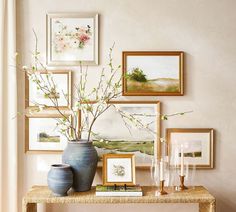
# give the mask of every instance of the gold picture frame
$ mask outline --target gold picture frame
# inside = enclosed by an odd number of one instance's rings
[[[72,100],[72,71],[62,70],[52,70],[44,71],[40,70],[39,73],[43,75],[44,74],[52,73],[54,75],[52,76],[61,75],[66,75],[67,79],[66,84],[67,82],[67,88],[66,88],[68,92],[68,98],[67,100],[65,99],[66,104],[61,106],[57,106],[60,107],[58,108],[64,110],[69,109],[71,108]],[[36,108],[38,106],[30,105],[31,98],[30,91],[30,90],[32,91],[33,90],[31,86],[30,86],[32,82],[28,79],[27,73],[25,73],[25,108],[28,109]],[[44,110],[55,110],[55,109],[51,104],[50,106],[44,107]],[[41,102],[36,102],[39,103]],[[63,98],[65,98],[64,96]]]
[[[189,162],[189,166],[191,169],[194,165],[197,169],[213,169],[214,167],[214,130],[211,128],[170,128],[166,129],[167,151],[169,156],[172,157],[174,153],[174,148],[172,148],[172,146],[177,145],[181,145],[186,146],[185,151],[184,149],[184,154],[186,154],[187,159],[190,157],[192,162]],[[172,143],[174,142],[175,144]]]
[[[104,154],[103,157],[103,185],[106,186],[115,186],[113,185],[122,186],[126,185],[129,186],[135,186],[135,181],[136,183],[135,176],[135,158],[134,154]]]
[[[99,65],[99,16],[97,13],[48,13],[47,16],[47,66],[80,66],[82,61],[82,65]],[[55,38],[52,37],[54,33]],[[89,44],[86,46],[87,41]],[[64,39],[64,45],[62,42]],[[71,35],[69,34],[74,33]]]
[[[64,118],[63,117],[63,116],[59,114],[34,114],[30,115],[28,114],[26,115],[25,116],[25,153],[39,153],[46,154],[57,153],[61,153],[64,149],[66,145],[68,140],[65,138],[63,138],[63,146],[60,146],[60,149],[55,149],[37,148],[32,148],[31,145],[33,141],[35,144],[36,136],[33,137],[35,138],[30,137],[31,135],[30,119],[35,119],[39,120],[38,122],[39,123],[34,123],[34,126],[37,126],[33,128],[35,131],[35,128],[39,127],[40,124],[45,125],[42,123],[47,123],[47,126],[52,118],[55,121],[51,129],[55,130],[57,126],[56,125],[56,119]],[[72,118],[70,114],[65,114],[65,116],[69,118],[71,120]],[[58,139],[58,136],[60,133],[57,134],[52,136],[53,137],[57,137],[56,139]],[[39,137],[39,135],[37,135],[37,140]],[[60,141],[58,142],[61,142],[61,138],[60,136]],[[46,122],[42,122],[45,120],[46,120]],[[48,133],[44,131],[43,133]],[[42,120],[40,121],[39,118],[40,119]]]
[[[122,54],[122,67],[123,73],[122,92],[124,96],[180,96],[184,95],[184,52],[180,51],[123,51]]]
[[[155,120],[154,122],[156,126],[155,130],[156,132],[156,137],[154,138],[153,149],[153,154],[151,157],[159,158],[161,154],[161,145],[160,141],[161,133],[161,102],[159,101],[112,101],[107,103],[111,103],[120,106],[137,107],[141,109],[139,110],[142,110],[142,106],[145,107],[151,107],[151,105],[156,114],[156,118],[152,118]],[[117,146],[116,145],[116,149],[113,151],[111,145],[108,140],[108,144],[106,142],[100,143],[101,142],[97,141],[93,142],[95,147],[99,149],[99,157],[101,160],[99,160],[98,165],[99,169],[103,165],[102,161],[100,161],[103,159],[102,155],[106,153],[110,153],[116,151],[118,152],[117,154],[121,153],[117,150]],[[151,161],[147,162],[139,163],[139,159],[143,161],[143,159],[136,157],[136,167],[140,169],[149,169],[151,165]],[[112,114],[108,114],[107,118],[115,124],[119,123],[119,120],[116,120],[116,114],[115,116],[116,111],[113,111]],[[96,131],[97,129],[102,138],[103,136],[103,131],[102,133],[97,127],[101,126],[99,123],[100,121],[104,123],[103,118],[101,117],[97,120],[93,130]],[[104,133],[108,133],[112,135],[109,136],[112,142],[113,134],[112,127],[112,123],[109,127],[109,133],[107,130]],[[79,111],[79,118],[78,123],[82,122],[83,115],[81,111]],[[149,156],[148,153],[145,153],[139,152],[145,155],[145,160],[148,160]],[[147,141],[146,143],[142,145],[146,145],[148,149],[149,148],[149,144]],[[125,141],[120,144],[125,145]],[[105,146],[109,144],[109,149]],[[115,133],[114,138],[116,137],[117,139],[117,135]],[[100,146],[104,143],[103,147]],[[116,130],[114,133],[118,132]],[[103,115],[105,116],[106,112]],[[107,152],[108,149],[110,152]],[[93,102],[91,103],[95,103],[97,102]],[[129,148],[131,148],[130,146],[129,144]],[[132,153],[132,150],[131,152],[128,153]],[[124,124],[123,121],[122,124]]]

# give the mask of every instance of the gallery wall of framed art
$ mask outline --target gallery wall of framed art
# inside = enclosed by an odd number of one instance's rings
[[[99,158],[99,167],[102,167],[102,155],[112,153],[121,154],[134,153],[136,160],[136,167],[141,168],[149,168],[153,159],[161,157],[161,128],[162,114],[159,96],[184,96],[184,51],[140,51],[137,49],[134,51],[128,51],[124,49],[122,52],[122,69],[120,73],[122,80],[122,95],[127,99],[120,101],[113,101],[114,107],[109,108],[100,118],[94,126],[93,144],[98,152]],[[51,91],[47,94],[42,94],[32,82],[28,80],[28,75],[25,76],[25,108],[29,110],[37,106],[35,101],[44,107],[40,114],[44,117],[38,117],[30,114],[25,118],[26,126],[26,152],[35,151],[55,152],[62,151],[64,146],[64,140],[56,132],[52,134],[50,124],[54,122],[53,118],[58,118],[58,114],[56,110],[49,114],[46,112],[51,110],[53,105],[49,100],[52,95],[57,97],[57,105],[62,109],[66,111],[71,109],[75,103],[72,101],[74,85],[72,79],[72,75],[73,71],[65,69],[61,70],[56,67],[74,66],[75,67],[98,65],[99,51],[99,13],[48,13],[46,16],[47,41],[46,45],[47,53],[46,61],[48,66],[54,70],[48,72],[44,70],[40,71],[45,79],[52,75],[59,91],[56,93]],[[120,115],[117,111],[132,112],[148,129],[133,128],[129,128]],[[79,111],[79,118],[78,123],[87,121],[89,123],[91,117],[84,117],[83,111]],[[172,133],[169,129],[167,133],[169,147],[173,145],[171,138]],[[208,164],[198,164],[197,167],[213,167],[212,162],[210,159]],[[47,122],[48,130],[41,127],[42,122]],[[156,100],[152,101],[146,100],[145,96],[148,97],[154,96]],[[34,132],[34,125],[40,132]],[[132,96],[139,100],[132,100]],[[174,154],[170,150],[169,155]],[[42,139],[42,135],[47,136]],[[210,154],[208,158],[213,157]],[[211,149],[213,146],[207,147]]]

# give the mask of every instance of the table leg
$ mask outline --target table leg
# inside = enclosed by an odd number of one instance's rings
[[[35,203],[27,203],[23,204],[22,212],[37,212],[37,204]]]
[[[211,202],[207,203],[199,203],[199,212],[216,212],[216,206],[215,202]]]

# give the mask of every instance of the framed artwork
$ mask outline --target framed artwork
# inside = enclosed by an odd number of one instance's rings
[[[102,167],[102,156],[105,154],[128,154],[126,153],[134,154],[136,159],[136,166],[142,168],[146,168],[150,167],[153,157],[158,157],[160,154],[160,144],[159,140],[160,136],[160,101],[112,101],[112,104],[116,107],[111,107],[100,116],[96,121],[93,127],[94,134],[92,137],[93,143],[98,153],[99,159],[98,167]],[[145,125],[148,125],[150,130],[137,128],[129,122],[131,128],[128,128],[120,114],[119,109],[125,113],[133,114],[140,121]],[[85,117],[81,111],[80,122],[84,122]],[[93,117],[89,117],[87,121],[90,123]]]
[[[184,81],[183,77],[184,67],[184,53],[179,51],[169,52],[152,52],[132,51],[123,52],[122,58],[123,70],[123,95],[126,96],[180,96],[184,94]]]
[[[115,185],[122,186],[126,185],[129,186],[134,186],[135,184],[135,158],[134,154],[104,154],[103,157],[103,185],[107,186],[111,186]]]
[[[62,119],[62,116],[58,115],[46,114],[42,115],[35,115],[25,116],[25,152],[46,153],[55,153],[63,151],[67,144],[67,138],[60,133],[58,128],[57,127],[57,123],[58,119]],[[69,114],[67,118],[70,118]]]
[[[48,92],[48,94],[46,94],[39,89],[37,89],[37,85],[33,82],[29,80],[27,74],[25,76],[25,106],[26,108],[30,107],[31,108],[37,106],[38,104],[48,106],[44,109],[53,109],[53,104],[50,100],[50,96],[57,99],[57,103],[60,109],[67,109],[71,107],[71,87],[72,75],[71,71],[52,71],[44,72],[46,71],[41,71],[42,81],[44,81],[46,86],[47,85],[52,82],[47,80],[48,73],[51,73],[53,77],[53,82],[56,86],[56,92]]]
[[[179,128],[170,128],[166,130],[168,146],[168,153],[171,158],[171,165],[180,165],[180,147],[183,148],[184,156],[184,160],[190,167],[194,165],[196,168],[203,169],[209,169],[214,167],[213,160],[214,156],[213,143],[214,145],[213,129],[207,128],[189,128],[185,129]]]
[[[92,13],[57,13],[53,14],[47,14],[47,64],[54,66],[79,66],[81,62],[83,65],[98,65],[98,14]]]

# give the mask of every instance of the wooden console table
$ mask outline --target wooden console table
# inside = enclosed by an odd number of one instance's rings
[[[50,203],[67,204],[71,203],[92,204],[101,204],[134,203],[181,203],[199,203],[199,212],[215,212],[216,210],[215,199],[204,187],[200,186],[195,187],[194,189],[190,189],[182,192],[173,192],[167,195],[156,197],[155,194],[155,188],[150,186],[143,186],[143,197],[99,197],[95,196],[95,188],[87,192],[70,192],[68,196],[64,197],[54,197],[49,189],[45,186],[33,186],[29,192],[24,196],[22,203],[23,208],[23,212],[37,212],[37,203]],[[166,188],[167,192],[170,189]]]

